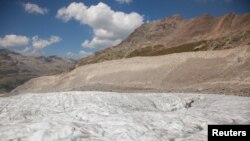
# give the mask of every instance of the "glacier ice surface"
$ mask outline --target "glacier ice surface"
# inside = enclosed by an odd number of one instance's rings
[[[207,124],[250,124],[250,97],[244,97],[220,95],[164,93],[124,93],[102,92],[89,91],[83,92],[71,91],[73,92],[42,93],[38,94],[32,93],[8,97],[0,97],[0,140],[6,141],[10,140],[23,141],[21,140],[36,141],[54,141],[58,140],[63,141],[182,141],[207,140]]]

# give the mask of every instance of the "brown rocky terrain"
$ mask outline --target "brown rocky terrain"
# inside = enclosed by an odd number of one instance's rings
[[[225,94],[233,94],[249,96],[250,92],[250,46],[248,45],[226,50],[191,52],[178,53],[166,55],[149,57],[136,57],[125,59],[115,60],[81,66],[67,73],[51,76],[45,76],[33,79],[15,89],[12,93],[39,92],[49,92],[64,91],[85,90],[112,91],[132,91],[130,92],[139,91],[153,91],[176,92],[191,92]]]
[[[63,72],[72,68],[74,64],[74,62],[60,58],[60,57],[53,56],[47,57],[36,57],[26,56],[10,51],[6,49],[0,49],[0,92],[8,92],[32,78],[33,78],[45,75],[50,75],[57,74]]]
[[[102,50],[91,56],[83,59],[79,61],[78,65],[83,65],[117,59],[134,57],[137,56],[155,56],[169,54],[174,53],[195,51],[214,50],[226,49],[240,46],[250,44],[250,14],[246,14],[238,15],[232,13],[219,17],[215,17],[208,15],[203,15],[199,17],[191,19],[185,19],[180,16],[171,16],[161,20],[149,23],[144,24],[133,32],[129,37],[118,45],[113,47]]]
[[[14,93],[37,92],[48,92],[63,91],[86,90],[109,91],[121,91],[130,92],[138,91],[187,92],[234,94],[249,96],[250,92],[250,14],[237,15],[233,14],[228,14],[221,17],[216,17],[205,15],[191,19],[184,19],[179,16],[172,16],[159,21],[144,24],[133,32],[128,38],[118,45],[104,50],[97,53],[80,61],[75,69],[67,73],[51,76],[46,76],[33,79],[11,91]]]

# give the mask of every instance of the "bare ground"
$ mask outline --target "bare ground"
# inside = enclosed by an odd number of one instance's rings
[[[163,56],[145,57],[136,57],[128,59],[114,60],[101,63],[87,65],[78,67],[70,72],[58,75],[41,77],[33,79],[15,89],[12,93],[39,92],[53,92],[60,91],[83,90],[113,91],[124,92],[139,92],[137,91],[146,92],[189,92],[206,93],[229,94],[250,96],[250,45],[244,46],[233,49],[217,51],[210,51],[192,52],[172,54]]]

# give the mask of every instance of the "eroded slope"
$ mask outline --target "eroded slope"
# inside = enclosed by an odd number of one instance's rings
[[[236,94],[250,95],[250,46],[244,46],[233,49],[217,51],[192,52],[184,53],[180,53],[162,56],[148,57],[137,57],[128,59],[116,60],[82,66],[75,69],[68,73],[58,75],[41,77],[33,79],[15,89],[13,93],[38,92],[50,92],[59,91],[82,90],[116,91],[148,91],[146,90],[155,91],[193,92],[220,93],[229,94],[227,93]]]

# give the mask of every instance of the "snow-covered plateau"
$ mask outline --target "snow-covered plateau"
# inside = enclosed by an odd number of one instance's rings
[[[0,140],[5,141],[12,140],[21,141],[25,140],[34,141],[92,141],[190,141],[203,141],[207,140],[207,124],[250,124],[250,97],[227,96],[223,95],[187,94],[183,94],[163,93],[159,94],[147,93],[122,93],[100,92],[59,92],[57,93],[25,94],[8,97],[0,97]]]

